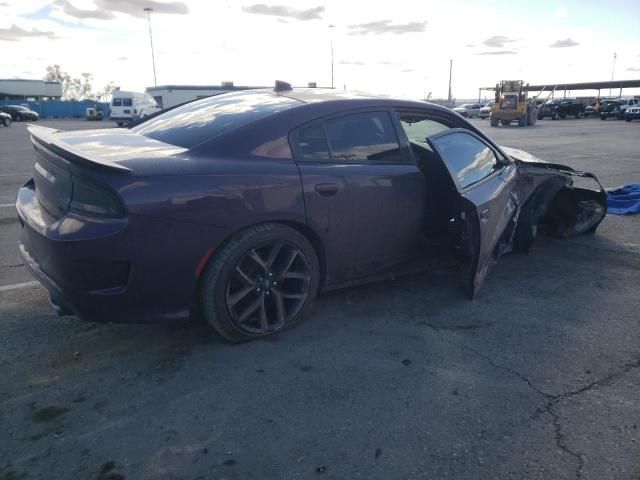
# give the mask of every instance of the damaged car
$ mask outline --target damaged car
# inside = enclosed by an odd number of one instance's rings
[[[594,175],[537,159],[524,152],[500,147],[458,114],[438,105],[317,89],[294,89],[280,81],[273,90],[241,91],[198,100],[160,114],[129,129],[105,129],[65,132],[38,126],[29,128],[37,156],[32,179],[20,189],[16,204],[22,230],[19,248],[26,266],[49,291],[52,305],[60,315],[73,314],[87,320],[105,322],[181,321],[202,316],[227,340],[237,342],[273,335],[301,321],[319,292],[426,269],[445,255],[461,263],[461,286],[473,298],[499,256],[511,251],[527,251],[539,230],[559,237],[594,232],[606,213],[606,195]]]

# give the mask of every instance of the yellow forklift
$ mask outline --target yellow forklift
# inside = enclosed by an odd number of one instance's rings
[[[491,126],[496,128],[499,124],[508,125],[515,120],[519,126],[531,126],[535,124],[537,119],[537,108],[534,102],[528,100],[527,93],[524,89],[524,82],[520,80],[506,80],[496,84],[495,90],[495,102],[492,107],[490,118]]]

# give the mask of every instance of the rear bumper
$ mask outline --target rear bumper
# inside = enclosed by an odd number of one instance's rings
[[[16,207],[22,227],[19,248],[26,267],[49,292],[52,304],[58,313],[72,313],[88,321],[123,323],[141,323],[188,320],[195,307],[197,279],[194,272],[205,248],[196,242],[193,249],[175,252],[181,241],[176,232],[183,231],[189,236],[195,236],[192,226],[179,225],[173,226],[167,221],[134,216],[118,219],[97,219],[68,214],[59,219],[54,219],[40,206],[31,181],[19,190]],[[159,238],[163,233],[170,238]]]

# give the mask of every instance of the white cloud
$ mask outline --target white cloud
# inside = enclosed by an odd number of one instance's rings
[[[560,18],[565,18],[569,16],[569,14],[568,10],[564,7],[558,7],[554,12],[554,16]]]

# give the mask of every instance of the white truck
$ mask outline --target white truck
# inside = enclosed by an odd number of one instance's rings
[[[112,93],[112,97],[109,116],[111,120],[116,122],[118,126],[122,126],[127,123],[143,118],[160,110],[152,96],[146,93],[116,90]]]

